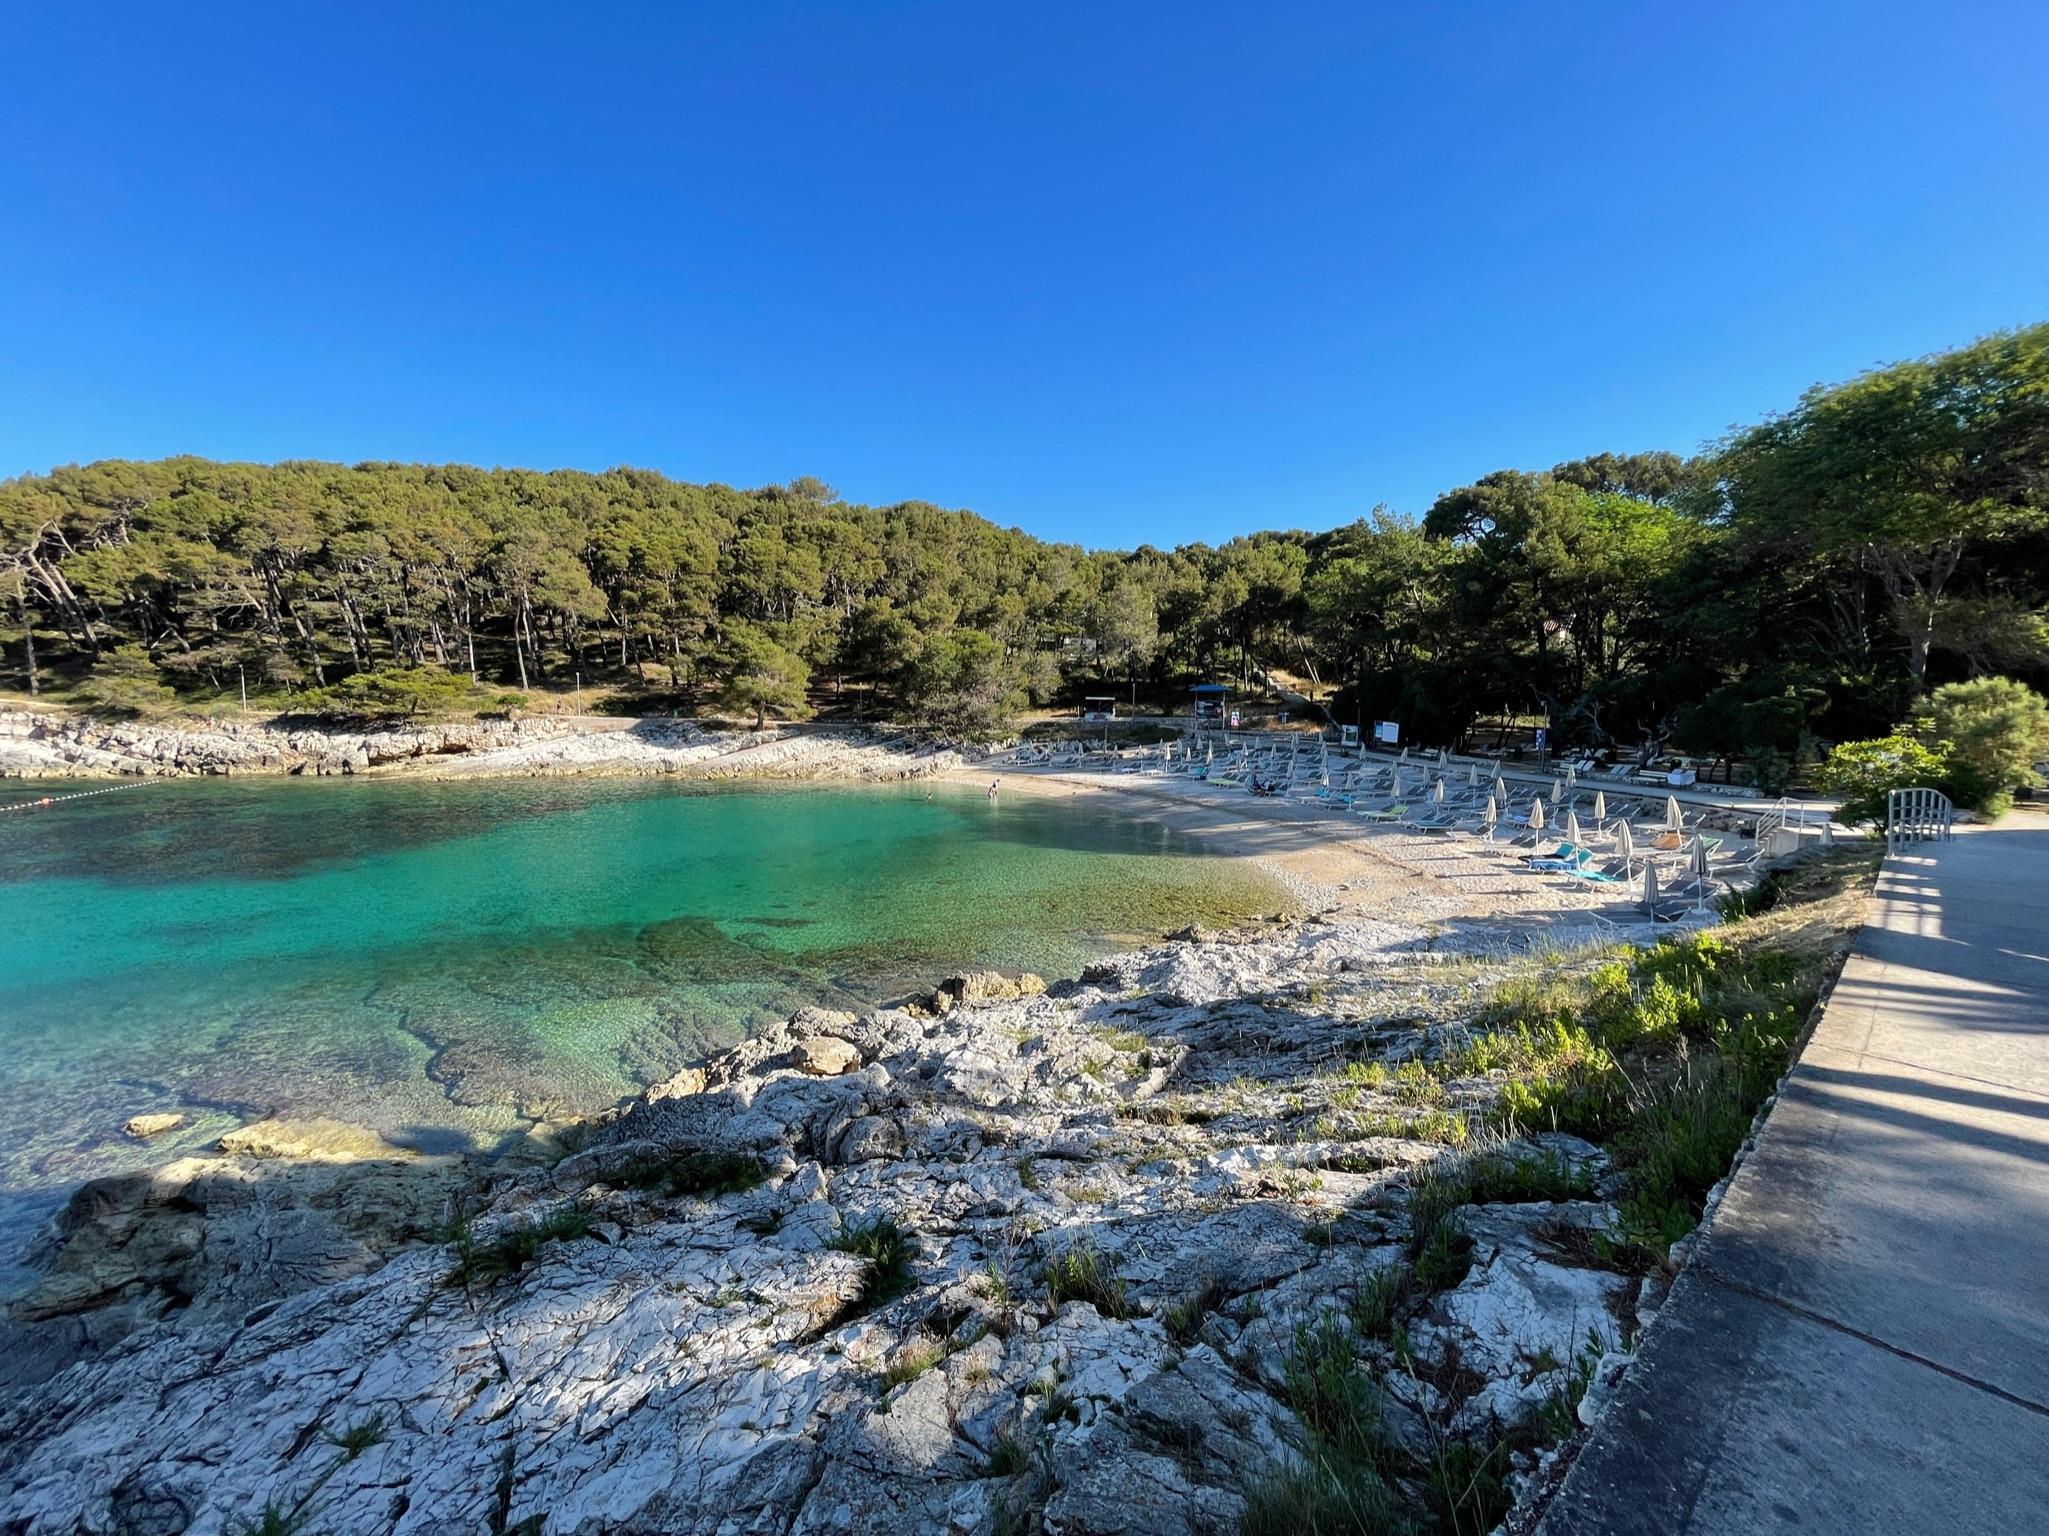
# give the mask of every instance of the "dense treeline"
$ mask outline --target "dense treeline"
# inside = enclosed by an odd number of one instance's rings
[[[2049,325],[1814,390],[1784,415],[1731,435],[1696,457],[1601,454],[1538,473],[1504,470],[1442,496],[1419,522],[1380,511],[1328,534],[1260,533],[1212,546],[1090,553],[922,503],[852,506],[815,480],[745,492],[626,468],[599,474],[391,464],[104,462],[0,483],[0,598],[8,684],[134,707],[236,690],[339,708],[422,677],[532,690],[569,681],[622,683],[651,706],[716,700],[726,708],[789,715],[835,701],[970,731],[1066,691],[1166,687],[1199,673],[1243,680],[1269,667],[1313,680],[1340,719],[1398,718],[1423,742],[1449,740],[1496,717],[1547,715],[1560,742],[1672,746],[1765,759],[1798,756],[1815,741],[1883,733],[1937,682],[1995,672],[2042,681],[2049,629]]]

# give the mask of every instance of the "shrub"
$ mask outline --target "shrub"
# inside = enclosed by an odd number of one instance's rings
[[[327,687],[308,690],[300,696],[300,707],[309,712],[343,718],[388,719],[412,719],[424,714],[444,714],[478,701],[470,677],[431,667],[389,667],[363,670]]]
[[[1784,795],[1791,786],[1795,766],[1792,758],[1774,748],[1764,747],[1754,752],[1749,765],[1752,784],[1761,796],[1775,797]]]
[[[1838,744],[1830,753],[1816,778],[1821,791],[1842,800],[1838,818],[1847,823],[1863,822],[1880,823],[1885,817],[1888,793],[1895,788],[1946,786],[1950,781],[1950,760],[1940,742],[1935,749],[1911,736],[1898,734],[1878,739]]]
[[[141,716],[163,713],[176,705],[178,695],[163,681],[163,676],[144,647],[130,644],[102,654],[89,674],[73,688],[73,699],[91,709],[106,715]]]
[[[1960,803],[1997,817],[2011,805],[2012,789],[2035,782],[2034,764],[2049,753],[2049,703],[2021,682],[2004,677],[1986,677],[1942,686],[1930,696],[1926,713],[1916,721],[1915,732],[1925,740],[1948,747],[1950,793]]]

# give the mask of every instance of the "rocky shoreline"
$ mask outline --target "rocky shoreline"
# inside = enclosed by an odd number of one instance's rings
[[[1057,1535],[1238,1530],[1250,1492],[1304,1463],[1304,1351],[1336,1349],[1385,1384],[1380,1431],[1418,1469],[1458,1441],[1509,1446],[1508,1485],[1540,1490],[1574,1420],[1589,1417],[1664,1286],[1600,1255],[1619,1180],[1592,1144],[1556,1134],[1482,1147],[1501,1073],[1454,1076],[1423,1094],[1401,1063],[1450,1059],[1504,962],[1453,952],[1421,927],[1327,915],[1178,940],[1102,963],[1054,988],[991,973],[957,979],[921,1003],[858,1015],[808,1010],[555,1143],[488,1166],[414,1157],[290,1126],[243,1137],[238,1150],[86,1186],[72,1201],[6,1331],[10,1402],[0,1413],[0,1531],[212,1534],[265,1526],[326,1532],[785,1532],[1041,1530]],[[1422,1472],[1393,1474],[1404,1498],[1427,1498]]]
[[[409,774],[426,777],[525,776],[604,774],[891,780],[943,772],[960,764],[957,752],[901,733],[861,727],[785,727],[754,731],[712,730],[687,721],[530,718],[423,724],[366,729],[273,721],[118,721],[53,712],[0,708],[0,778],[79,779],[180,776]]]

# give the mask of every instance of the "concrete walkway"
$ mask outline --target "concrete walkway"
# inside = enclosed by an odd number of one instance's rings
[[[1748,1536],[1757,1533],[2049,1532],[2049,817],[2016,813],[1995,829],[1970,830],[1887,861],[1870,917],[1812,1040],[1642,1351],[1539,1528],[1541,1536]]]

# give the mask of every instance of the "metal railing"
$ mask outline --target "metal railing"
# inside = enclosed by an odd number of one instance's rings
[[[1769,862],[1784,853],[1773,835],[1783,830],[1791,831],[1803,846],[1811,831],[1823,847],[1828,848],[1834,845],[1834,829],[1831,808],[1782,796],[1775,804],[1759,815],[1753,833],[1752,863]]]
[[[1929,787],[1912,787],[1889,790],[1884,828],[1888,853],[1893,852],[1905,843],[1950,840],[1953,823],[1953,805],[1945,793]]]

